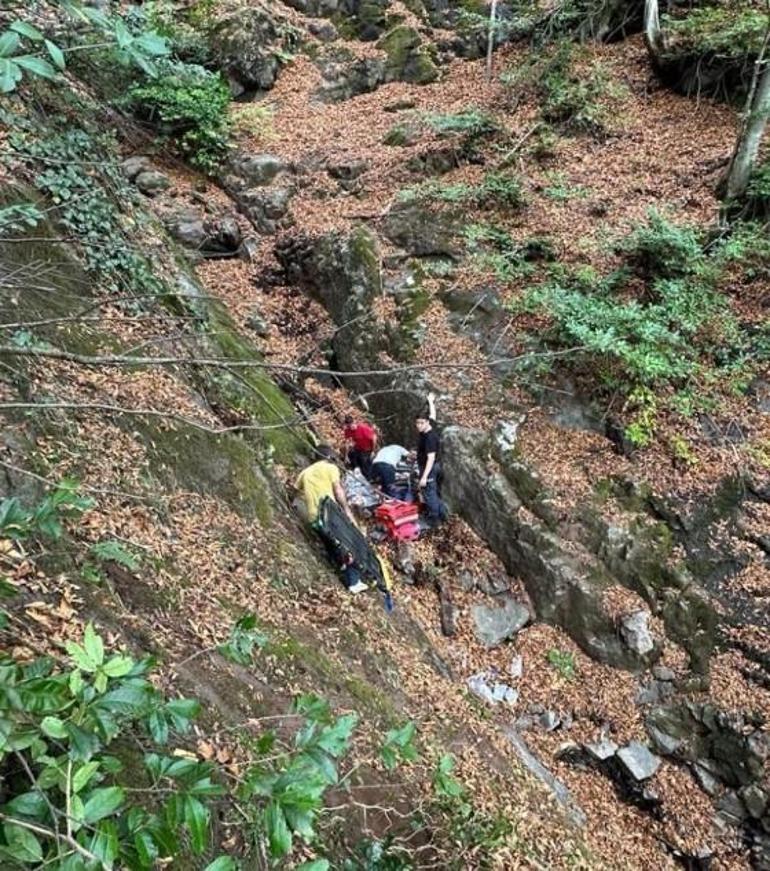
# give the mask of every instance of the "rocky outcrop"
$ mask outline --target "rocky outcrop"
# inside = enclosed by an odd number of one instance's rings
[[[461,226],[460,216],[453,211],[446,209],[440,210],[430,207],[422,202],[395,202],[381,223],[381,232],[390,241],[402,248],[408,253],[417,257],[434,256],[446,256],[457,257],[461,253],[462,245],[459,237]]]
[[[228,78],[234,97],[249,91],[260,91],[270,89],[274,84],[288,53],[299,45],[299,33],[273,8],[268,9],[255,5],[234,13],[218,24],[211,38],[211,51],[216,64]]]
[[[613,580],[591,554],[565,548],[556,531],[551,507],[541,494],[527,491],[524,477],[511,461],[515,457],[497,441],[479,432],[450,427],[444,431],[442,448],[445,473],[445,495],[450,504],[488,543],[501,559],[509,574],[521,576],[533,604],[537,619],[563,627],[587,653],[600,661],[626,668],[642,668],[649,663],[655,652],[642,655],[626,646],[619,636],[615,622],[602,605],[602,595]]]
[[[195,210],[189,209],[175,213],[164,221],[166,227],[171,236],[181,243],[184,247],[205,257],[216,258],[237,256],[241,251],[242,235],[236,218],[232,215],[206,216]]]
[[[289,209],[291,199],[296,191],[295,182],[291,167],[275,155],[238,153],[231,158],[223,178],[223,185],[233,198],[243,213],[260,233],[267,235],[274,234],[285,222]]]

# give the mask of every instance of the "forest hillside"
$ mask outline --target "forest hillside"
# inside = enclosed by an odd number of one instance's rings
[[[421,869],[770,869],[770,139],[770,12],[755,0],[491,0],[3,0],[0,12],[0,868],[365,871]],[[372,424],[382,444],[418,448],[427,395],[435,399],[444,522],[421,522],[403,540],[365,508],[361,479],[345,478],[357,533],[382,582],[353,596],[297,504],[296,478],[331,444],[341,466],[346,416]]]

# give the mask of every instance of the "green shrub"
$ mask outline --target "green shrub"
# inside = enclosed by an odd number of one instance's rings
[[[422,121],[432,130],[441,136],[462,136],[476,139],[499,132],[500,126],[494,118],[484,111],[477,109],[469,109],[458,113],[429,113],[421,116]]]
[[[756,54],[760,51],[767,27],[767,12],[748,0],[740,0],[731,3],[699,6],[689,9],[683,17],[663,15],[662,26],[677,52],[688,50],[700,54],[712,53],[719,56],[738,57],[747,54]]]
[[[577,49],[569,42],[563,41],[532,54],[529,60],[514,70],[506,72],[502,77],[503,81],[518,94],[522,91],[530,91],[538,102],[542,120],[571,133],[587,133],[599,136],[604,133],[612,117],[612,102],[622,95],[622,90],[613,82],[604,67],[598,63],[594,63],[586,70],[576,69]]]
[[[491,269],[499,280],[506,283],[535,274],[537,262],[555,260],[555,252],[552,244],[548,238],[535,236],[520,242],[512,239],[506,231],[492,224],[482,223],[469,225],[465,228],[464,235],[475,264],[484,269]]]
[[[154,124],[162,134],[171,140],[182,155],[189,159],[193,166],[210,173],[215,170],[227,152],[230,123],[228,112],[230,93],[226,83],[219,74],[212,73],[199,66],[177,62],[164,65],[159,76],[131,88],[127,99],[134,112]]]
[[[450,183],[433,180],[402,190],[399,195],[400,200],[409,202],[419,200],[430,199],[448,203],[468,203],[483,208],[501,208],[516,209],[525,204],[525,197],[522,183],[518,176],[508,173],[487,173],[479,184],[475,185],[464,183]]]
[[[655,282],[651,302],[619,298],[617,293],[626,278],[622,271],[590,285],[575,275],[550,281],[529,291],[521,303],[525,309],[539,311],[549,316],[553,324],[551,338],[561,347],[579,347],[581,357],[591,361],[592,370],[600,363],[600,372],[609,387],[630,392],[640,386],[652,387],[668,383],[683,383],[701,371],[703,364],[702,357],[737,338],[737,325],[725,297],[702,283],[695,281],[665,279]]]
[[[574,680],[576,673],[576,665],[574,656],[572,653],[553,648],[548,651],[547,655],[547,659],[550,665],[552,665],[562,678],[570,681]]]
[[[675,278],[693,274],[705,266],[705,259],[699,235],[693,228],[672,223],[657,211],[651,209],[647,223],[638,226],[619,247],[626,255],[630,263],[645,277]]]

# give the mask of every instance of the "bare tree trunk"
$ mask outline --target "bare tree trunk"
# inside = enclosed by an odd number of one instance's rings
[[[750,176],[756,162],[762,140],[770,115],[770,63],[766,58],[770,32],[769,27],[760,53],[757,59],[750,89],[734,150],[727,173],[725,197],[728,201],[741,198],[746,192]]]
[[[664,50],[665,44],[660,23],[659,6],[659,0],[645,0],[644,21],[644,32],[647,45],[649,51],[656,55],[660,54]]]
[[[492,69],[493,55],[495,36],[495,31],[496,15],[498,0],[492,0],[490,11],[487,45],[486,68],[486,80],[490,82],[492,75]]]

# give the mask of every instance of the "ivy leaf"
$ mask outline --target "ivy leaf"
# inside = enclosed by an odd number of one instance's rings
[[[80,792],[87,784],[100,766],[99,761],[92,761],[81,765],[72,777],[72,791],[76,794]]]
[[[58,75],[56,70],[46,59],[31,55],[16,56],[14,59],[18,66],[40,77],[48,79],[55,79]]]
[[[36,863],[41,861],[43,857],[41,845],[35,835],[27,829],[8,821],[2,824],[8,850],[14,858],[24,863]]]
[[[92,823],[111,815],[117,811],[123,803],[125,798],[124,789],[114,786],[96,789],[85,802],[84,815],[85,822]]]
[[[61,49],[54,43],[47,39],[45,41],[45,46],[54,65],[61,71],[65,70],[66,66],[66,63],[64,55]]]
[[[45,814],[47,807],[44,796],[41,791],[37,790],[20,794],[7,803],[6,810],[15,815],[37,818],[42,818]]]
[[[36,28],[27,22],[18,20],[9,25],[11,30],[35,42],[41,42],[44,38],[43,34]]]
[[[134,835],[134,844],[142,867],[150,868],[158,857],[158,849],[153,838],[149,832],[145,830],[141,830]]]
[[[265,825],[267,830],[271,855],[276,858],[281,858],[287,855],[292,849],[292,836],[282,809],[275,801],[271,801],[266,807],[264,813]]]

